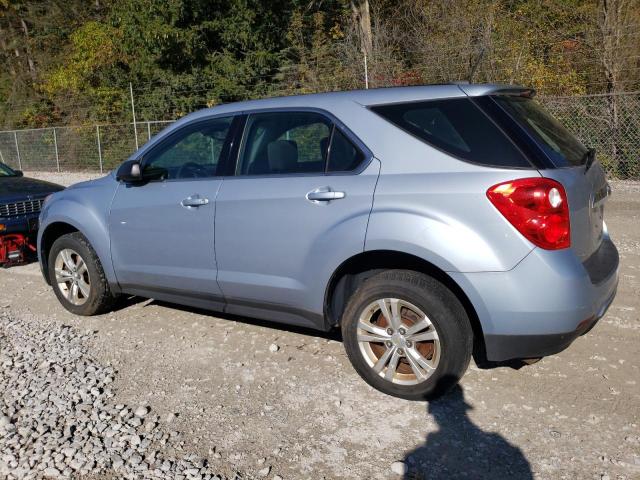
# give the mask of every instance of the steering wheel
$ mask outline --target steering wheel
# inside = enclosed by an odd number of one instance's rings
[[[204,177],[208,175],[207,169],[202,165],[198,164],[194,162],[188,162],[181,166],[178,171],[177,176],[179,178],[197,178]]]

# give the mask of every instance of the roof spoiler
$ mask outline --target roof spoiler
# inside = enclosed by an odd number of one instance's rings
[[[533,98],[536,93],[534,89],[516,85],[488,84],[456,84],[466,95],[471,96],[496,95],[507,95]]]

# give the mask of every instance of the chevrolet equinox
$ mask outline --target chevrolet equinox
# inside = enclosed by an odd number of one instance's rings
[[[108,310],[118,296],[126,294],[323,330],[340,328],[346,352],[356,371],[372,386],[388,394],[408,399],[429,399],[443,393],[463,375],[473,354],[488,362],[535,359],[561,351],[601,319],[616,294],[619,256],[603,221],[603,209],[611,191],[593,151],[582,144],[535,101],[532,89],[503,85],[453,84],[366,90],[265,99],[217,106],[190,114],[165,129],[106,177],[73,186],[48,198],[41,211],[38,247],[41,270],[64,308],[78,315],[93,315]]]

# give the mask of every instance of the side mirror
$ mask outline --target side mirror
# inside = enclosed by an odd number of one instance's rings
[[[117,180],[127,183],[134,183],[142,181],[142,171],[141,166],[139,162],[135,160],[131,160],[124,163],[120,166],[117,172],[116,177]]]
[[[19,170],[14,170],[15,175],[18,177],[23,177],[24,175],[23,171]]]

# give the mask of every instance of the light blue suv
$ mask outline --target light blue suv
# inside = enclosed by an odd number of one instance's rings
[[[259,100],[219,106],[194,113],[169,126],[106,178],[75,185],[50,197],[42,209],[38,248],[43,275],[65,308],[79,315],[93,315],[109,309],[118,295],[127,294],[324,330],[341,327],[345,348],[356,370],[373,388],[406,399],[435,398],[463,376],[473,353],[478,363],[537,358],[559,352],[594,325],[614,299],[618,280],[618,254],[603,223],[603,206],[611,192],[593,151],[586,148],[533,100],[533,90],[512,86],[455,84],[345,92]]]

